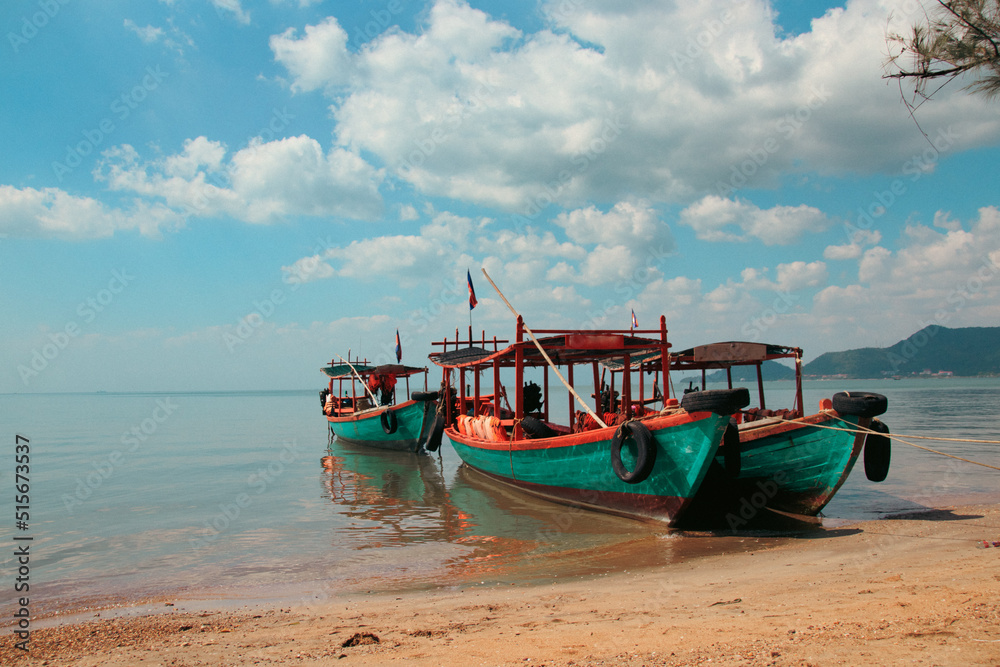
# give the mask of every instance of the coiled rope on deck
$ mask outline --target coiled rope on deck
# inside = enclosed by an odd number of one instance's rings
[[[943,452],[909,442],[905,438],[937,440],[955,442],[965,442],[983,444],[995,444],[1000,445],[1000,441],[969,439],[948,438],[929,436],[907,435],[901,436],[894,433],[889,435],[892,439],[925,451],[980,466],[1000,471],[1000,467],[972,460]],[[886,435],[870,429],[858,426],[854,428],[844,428],[818,424],[807,424],[812,427],[855,433]],[[777,418],[780,422],[802,424],[802,422],[781,418]],[[845,424],[850,424],[839,417],[835,417]]]

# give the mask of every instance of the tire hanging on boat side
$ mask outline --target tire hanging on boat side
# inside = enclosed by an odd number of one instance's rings
[[[739,388],[701,391],[693,392],[684,394],[681,401],[681,406],[689,412],[707,411],[722,415],[731,415],[749,404],[750,400],[748,388],[740,387]]]
[[[398,425],[396,414],[392,410],[387,410],[382,413],[380,418],[382,427],[386,434],[392,434],[396,432]]]
[[[880,482],[885,480],[889,471],[891,455],[891,443],[888,426],[874,418],[868,428],[878,433],[869,433],[866,437],[864,448],[864,462],[866,478],[873,482]]]
[[[441,445],[445,423],[445,419],[443,415],[435,412],[433,424],[429,432],[426,440],[423,444],[424,449],[430,452],[437,451]]]
[[[637,421],[631,421],[623,424],[616,430],[611,446],[611,459],[613,470],[622,481],[632,484],[640,483],[647,478],[654,466],[656,455],[656,447],[651,433],[645,425]],[[636,463],[632,472],[626,469],[621,458],[621,450],[625,441],[630,435],[636,444]]]
[[[837,392],[832,398],[832,407],[840,414],[871,418],[883,414],[887,409],[887,398],[881,394],[866,392]]]

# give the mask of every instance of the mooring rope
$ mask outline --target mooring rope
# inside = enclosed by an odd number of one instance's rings
[[[890,438],[921,450],[980,466],[1000,471],[1000,467],[975,461],[929,448],[910,442],[903,438],[912,438],[935,439],[957,442],[968,442],[990,444],[1000,444],[998,441],[980,440],[970,440],[947,438],[938,438],[927,436],[916,436],[906,435],[902,437],[897,434],[889,433]],[[812,427],[855,433],[886,435],[870,429],[861,427],[851,428],[843,428],[819,424],[807,424]],[[779,422],[803,424],[803,423],[778,417]],[[850,423],[838,417],[844,423]]]

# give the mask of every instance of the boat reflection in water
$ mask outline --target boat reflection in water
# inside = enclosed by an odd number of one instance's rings
[[[335,532],[338,549],[347,548],[357,554],[347,562],[332,563],[336,578],[352,580],[366,589],[419,588],[487,582],[518,583],[598,574],[679,562],[691,557],[746,549],[774,539],[742,537],[709,540],[689,539],[669,529],[662,522],[640,521],[557,504],[529,496],[448,459],[334,443],[322,474],[324,494],[347,521]]]
[[[440,462],[433,457],[416,456],[411,453],[372,449],[337,442],[323,461],[326,472],[323,483],[331,501],[339,506],[341,514],[354,521],[348,522],[344,533],[349,540],[358,532],[356,549],[396,546],[422,542],[449,541],[464,533],[463,520],[449,501]]]

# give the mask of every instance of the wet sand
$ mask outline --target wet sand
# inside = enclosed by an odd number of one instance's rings
[[[927,513],[802,533],[800,537],[753,551],[706,556],[674,564],[636,569],[627,562],[617,574],[530,585],[486,585],[393,594],[348,594],[308,606],[252,607],[222,611],[182,600],[161,604],[164,612],[125,618],[91,620],[33,630],[28,655],[14,648],[15,637],[6,630],[0,643],[0,665],[320,665],[324,664],[507,665],[693,665],[814,665],[847,664],[1000,665],[1000,547],[983,548],[983,540],[1000,543],[1000,505],[937,509]]]

